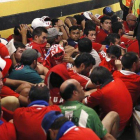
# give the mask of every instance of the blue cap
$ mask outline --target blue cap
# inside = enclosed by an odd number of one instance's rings
[[[64,116],[64,115],[60,113],[61,114],[55,113],[59,111],[51,111],[48,113],[46,113],[42,121],[42,127],[46,132],[47,133],[51,126],[54,122],[54,121],[60,117]]]
[[[103,10],[103,12],[105,15],[112,16],[114,12],[112,11],[111,7],[105,7]]]

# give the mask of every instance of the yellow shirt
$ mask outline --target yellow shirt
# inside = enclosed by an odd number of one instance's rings
[[[140,0],[134,0],[133,3],[132,12],[137,18],[140,14]]]

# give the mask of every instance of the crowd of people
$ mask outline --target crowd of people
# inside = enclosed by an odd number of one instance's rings
[[[134,36],[134,31],[137,25],[137,16],[130,11],[124,14],[123,20],[109,7],[103,8],[103,15],[94,14],[89,11],[84,12],[80,14],[66,17],[64,21],[57,18],[52,19],[48,16],[39,17],[34,19],[30,25],[25,24],[15,25],[13,33],[6,38],[0,38],[0,140],[72,140],[76,139],[89,140],[114,140],[121,136],[127,126],[131,123],[131,119],[134,107],[140,104],[140,63],[139,59],[140,53],[138,40]],[[122,0],[121,7],[124,7]]]

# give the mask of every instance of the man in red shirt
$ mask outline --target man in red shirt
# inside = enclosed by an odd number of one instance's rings
[[[138,104],[138,100],[140,97],[140,76],[136,74],[136,73],[140,71],[140,62],[137,54],[133,52],[129,52],[125,54],[124,55],[121,60],[124,70],[116,71],[113,73],[114,78],[115,77],[117,77],[121,79],[125,84],[131,95],[133,103],[133,107],[134,106]]]
[[[123,22],[124,28],[125,29],[125,33],[127,33],[133,35],[134,32],[133,32],[136,26],[137,21],[137,17],[131,13],[126,16],[126,21]],[[132,31],[131,33],[129,32]]]
[[[118,113],[120,118],[120,126],[119,131],[121,131],[124,129],[128,122],[132,114],[132,100],[129,92],[124,83],[119,78],[113,79],[112,75],[111,74],[106,68],[102,67],[98,67],[94,68],[90,76],[92,83],[95,83],[96,85],[100,85],[100,89],[96,89],[98,90],[90,94],[90,96],[85,99],[85,102],[88,106],[93,107],[97,106],[98,105],[101,107],[103,116],[110,112],[110,111],[114,111]]]
[[[92,48],[96,50],[98,52],[104,49],[105,49],[105,45],[99,44],[101,43],[96,43],[96,32],[95,28],[91,27],[88,27],[84,29],[84,36],[92,41]]]
[[[13,124],[9,122],[5,122],[1,120],[2,114],[3,114],[2,111],[1,106],[1,102],[0,105],[0,139],[3,140],[16,140],[16,132],[15,128]]]
[[[92,54],[87,53],[83,53],[79,55],[78,55],[75,60],[74,63],[76,64],[72,67],[69,67],[69,65],[65,63],[59,64],[55,66],[51,69],[50,70],[47,74],[45,78],[45,84],[49,87],[50,91],[51,99],[54,104],[62,104],[63,100],[60,95],[59,90],[60,92],[60,86],[65,80],[70,79],[75,79],[80,83],[84,90],[90,88],[94,88],[95,85],[92,84],[90,80],[87,76],[88,76],[91,69],[94,64],[95,66],[95,59],[90,55]]]
[[[111,46],[107,49],[107,54],[106,55],[99,65],[100,66],[106,67],[112,74],[115,70],[117,70],[116,65],[115,67],[115,62],[118,58],[118,61],[121,55],[121,49],[117,46],[113,45]]]
[[[41,123],[43,118],[45,114],[53,110],[57,111],[61,111],[59,107],[55,105],[51,106],[50,107],[48,103],[49,101],[49,91],[47,87],[45,86],[43,86],[43,87],[38,85],[32,87],[29,93],[29,103],[28,107],[26,107],[18,108],[14,113],[14,117],[13,119],[14,123],[17,133],[17,140],[46,140],[46,136],[44,133],[42,128],[41,127]]]
[[[97,33],[96,40],[97,43],[101,43],[105,40],[106,36],[110,33],[111,29],[111,18],[107,16],[103,16],[105,17],[102,17],[100,21],[101,23],[101,27],[98,31]]]
[[[38,59],[37,61],[41,63],[43,63],[44,60],[46,56],[47,51],[46,53],[47,36],[47,30],[43,27],[38,27],[34,29],[33,34],[33,41],[28,44],[26,44],[26,48],[28,49],[29,48],[36,49],[41,55]]]
[[[47,138],[49,139],[56,140],[60,139],[58,140],[72,140],[76,139],[78,140],[82,139],[91,140],[99,140],[99,138],[91,129],[87,128],[78,127],[73,124],[75,123],[73,123],[63,116],[64,115],[59,113],[61,112],[52,111],[50,112],[44,116],[42,123],[42,127],[47,134],[47,136],[49,132],[50,136],[50,137]]]

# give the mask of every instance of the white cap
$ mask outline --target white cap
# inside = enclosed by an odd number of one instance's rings
[[[32,21],[31,25],[33,28],[34,29],[38,27],[49,27],[51,23],[51,21],[45,21],[41,18],[36,18]]]
[[[92,12],[88,11],[84,12],[83,14],[87,19],[92,20],[89,15],[90,13],[92,16]]]

